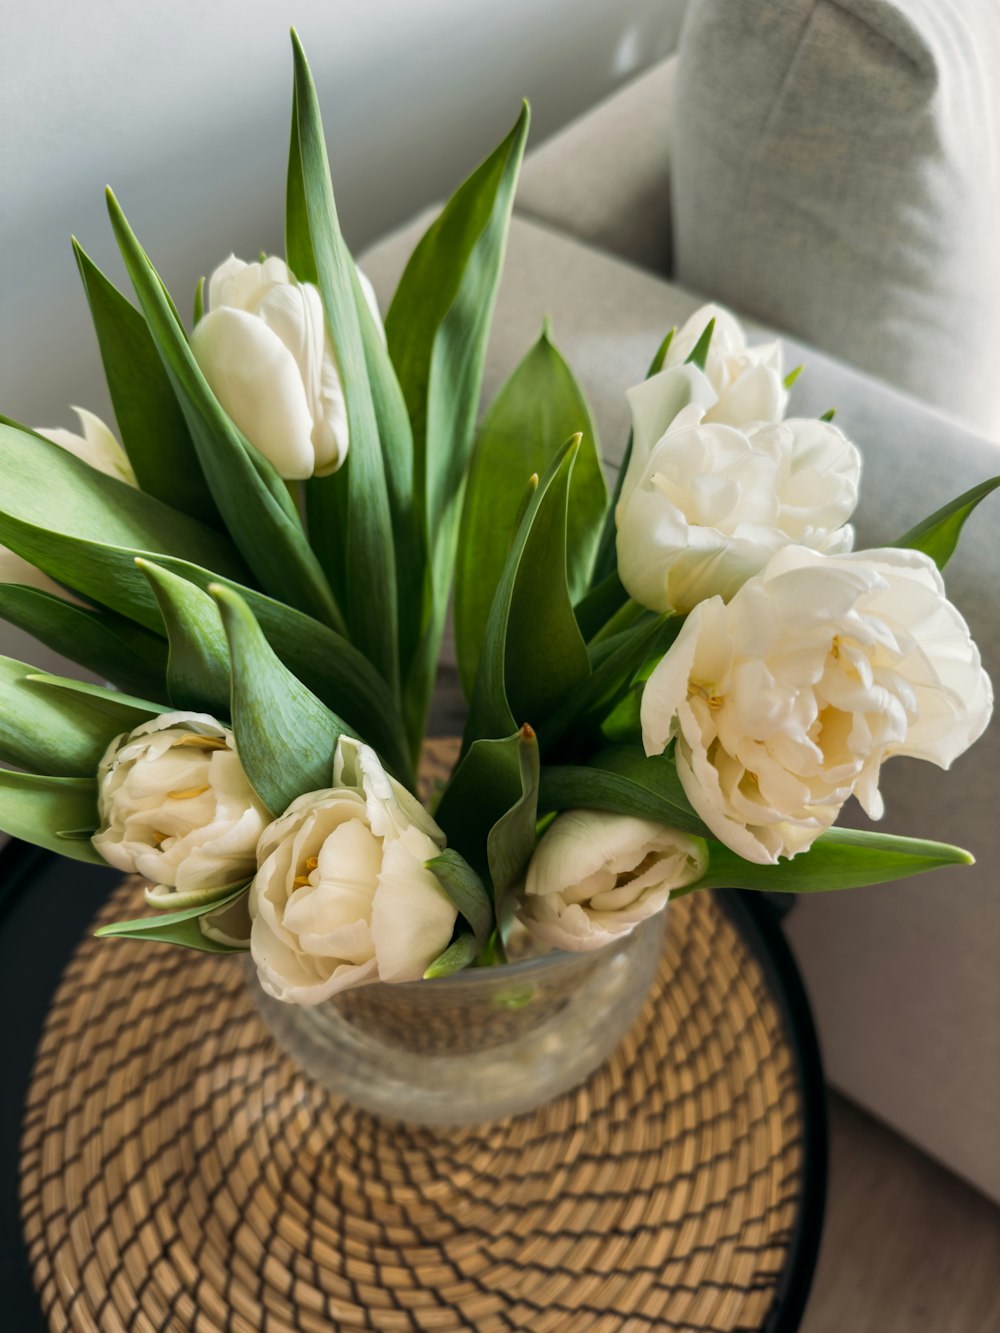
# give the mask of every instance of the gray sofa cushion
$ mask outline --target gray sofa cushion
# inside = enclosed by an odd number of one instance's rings
[[[690,6],[682,38],[672,135],[676,278],[948,409],[1000,439],[1000,405],[995,368],[1000,358],[1000,249],[996,237],[1000,200],[1000,17],[992,0],[702,0]]]
[[[1000,1197],[995,1107],[1000,1104],[1000,901],[995,884],[1000,857],[1000,822],[996,817],[996,775],[1000,768],[1000,726],[996,726],[949,774],[909,761],[891,761],[884,772],[887,829],[954,840],[974,848],[980,863],[970,870],[939,873],[906,883],[800,900],[789,925],[816,1008],[830,1076],[840,1087],[984,1189]],[[606,460],[619,461],[630,422],[623,390],[639,380],[664,330],[684,320],[699,303],[690,293],[535,224],[515,217],[488,358],[485,397],[491,396],[538,334],[544,315],[552,316],[555,338],[589,394]],[[792,411],[813,416],[837,406],[838,420],[866,456],[858,534],[866,545],[892,540],[949,496],[1000,470],[1000,449],[915,401],[804,347],[789,344],[787,365],[807,364],[793,391]],[[988,668],[1000,677],[1000,618],[997,605],[996,511],[983,509],[968,523],[967,539],[947,571],[952,594],[972,625]],[[426,219],[380,243],[361,259],[385,307]]]
[[[644,267],[666,274],[670,271],[671,249],[669,138],[670,114],[677,61],[673,56],[635,80],[529,154],[524,163],[517,202],[519,212],[559,228]]]

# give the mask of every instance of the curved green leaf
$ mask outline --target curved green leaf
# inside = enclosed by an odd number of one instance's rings
[[[209,590],[218,604],[229,645],[232,668],[232,696],[230,712],[238,752],[249,781],[264,805],[278,817],[297,796],[331,786],[333,761],[337,740],[349,729],[283,665],[269,645],[249,606],[237,593],[214,583]]]
[[[50,776],[0,770],[0,831],[67,857],[96,864],[106,864],[89,840],[60,837],[60,830],[96,829],[98,824],[96,779],[92,778]]]
[[[433,685],[448,602],[465,481],[479,404],[486,345],[498,288],[517,179],[528,130],[529,112],[526,103],[510,134],[453,195],[417,245],[405,269],[385,321],[389,350],[405,400],[413,431],[415,496],[424,529],[431,569],[426,628],[404,682],[411,734],[422,730]]]
[[[221,517],[209,491],[183,415],[143,317],[113,285],[73,238],[73,248],[93,319],[106,378],[122,442],[142,490],[171,506],[214,526],[221,526]]]
[[[540,762],[538,741],[531,727],[524,725],[517,738],[517,757],[521,789],[519,798],[494,824],[487,837],[487,856],[493,889],[496,918],[501,940],[505,945],[512,921],[514,894],[524,875],[535,848],[537,823]]]
[[[225,898],[169,913],[160,913],[154,916],[109,923],[98,928],[94,933],[98,938],[128,938],[170,944],[211,953],[246,952],[206,935],[201,929],[200,918],[217,914],[230,907],[249,892],[245,884]]]
[[[164,640],[113,612],[75,605],[31,586],[0,583],[0,617],[15,625],[61,655],[71,658],[84,668],[126,689],[154,698],[164,698],[168,646]]]
[[[517,367],[490,406],[475,438],[461,520],[455,582],[455,633],[458,661],[466,697],[471,698],[478,660],[493,597],[504,567],[528,478],[544,472],[566,439],[579,431],[581,439],[570,487],[566,560],[569,591],[574,602],[586,590],[608,497],[589,406],[567,363],[552,342],[547,326],[536,344]]]
[[[429,965],[423,975],[424,980],[440,979],[454,974],[470,966],[478,956],[480,949],[472,932],[461,932],[442,954]]]
[[[940,569],[944,568],[956,549],[965,522],[981,501],[1000,486],[1000,475],[977,485],[939,509],[892,544],[896,547],[919,550],[931,557]]]
[[[337,585],[346,589],[347,613],[353,639],[373,662],[396,693],[399,679],[396,569],[388,488],[367,357],[372,357],[385,375],[379,382],[383,390],[388,384],[388,370],[376,354],[369,329],[368,352],[359,309],[355,266],[341,234],[335,204],[317,94],[302,47],[293,30],[292,37],[295,72],[294,115],[296,120],[302,209],[309,244],[344,393],[350,438],[350,459],[337,475],[308,482],[306,489],[312,540],[322,544],[330,533],[335,537],[333,548],[327,550],[326,566],[343,572]],[[298,233],[294,253],[305,247],[304,237]]]
[[[869,886],[908,877],[949,865],[971,865],[975,860],[967,851],[948,844],[844,828],[832,828],[820,836],[809,850],[773,865],[762,865],[748,862],[717,841],[709,839],[710,860],[706,876],[684,892],[713,887],[741,888],[766,892],[811,893]]]
[[[170,701],[174,707],[206,712],[220,718],[228,717],[231,693],[230,664],[227,639],[216,604],[208,594],[186,579],[158,565],[140,558],[136,562],[152,587],[166,626],[169,644],[169,655],[166,678]]]
[[[436,820],[448,837],[448,846],[458,851],[485,882],[489,882],[488,838],[495,824],[522,799],[521,732],[517,732],[500,740],[478,740],[473,743],[446,785],[434,813]]]
[[[109,742],[123,731],[130,730],[153,715],[150,710],[119,702],[113,696],[89,695],[46,687],[52,679],[37,671],[32,666],[0,656],[0,758],[19,767],[49,775],[93,777]]]
[[[678,777],[672,755],[646,757],[640,747],[616,746],[600,751],[588,766],[544,766],[541,772],[539,810],[543,812],[582,808],[605,810],[652,819],[669,826],[705,837],[709,831],[692,809]]]
[[[533,495],[502,572],[488,620],[465,737],[466,746],[476,739],[500,737],[516,730],[519,724],[543,718],[591,672],[586,648],[577,626],[566,583],[567,514],[570,482],[579,440],[577,436],[559,451]]]
[[[182,410],[208,486],[228,530],[256,578],[268,591],[336,626],[343,624],[338,606],[308,541],[284,484],[271,465],[249,444],[221,407],[200,370],[162,284],[113,195],[108,190],[108,209],[115,235],[152,338]],[[172,553],[214,569],[213,561],[179,551]],[[138,548],[156,553],[158,546],[140,543]]]
[[[473,938],[479,949],[484,945],[492,932],[494,921],[493,907],[487,890],[481,878],[463,857],[454,848],[447,848],[424,864],[433,873],[450,901],[472,930]]]

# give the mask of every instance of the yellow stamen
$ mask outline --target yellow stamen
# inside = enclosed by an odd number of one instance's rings
[[[186,789],[167,792],[169,798],[177,800],[184,800],[194,798],[209,790],[209,784]]]
[[[841,637],[837,634],[833,639],[831,647],[831,655],[835,660],[839,660],[841,653]]]
[[[697,695],[705,700],[709,708],[713,711],[718,711],[723,706],[724,700],[721,696],[709,692],[708,687],[692,682],[689,688],[691,694]]]
[[[305,863],[306,870],[311,871],[318,868],[318,858],[315,856],[310,856]]]
[[[307,875],[298,875],[293,881],[293,888],[298,888],[310,886],[310,881]]]
[[[188,747],[214,751],[228,748],[225,740],[221,738],[190,734],[176,741],[171,748]]]

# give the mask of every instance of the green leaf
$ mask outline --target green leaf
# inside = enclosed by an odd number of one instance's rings
[[[154,343],[183,412],[203,473],[230,534],[264,589],[338,627],[342,624],[341,614],[317,560],[306,539],[297,512],[283,482],[269,462],[251,446],[220,406],[199,368],[157,274],[132,231],[114,196],[108,191],[108,208],[116,238]],[[214,562],[174,550],[176,554],[215,569]],[[156,553],[158,547],[146,545],[139,548]]]
[[[833,421],[836,415],[836,408],[831,408],[821,415],[819,419],[820,421],[829,423]]]
[[[713,887],[742,888],[767,892],[809,893],[861,887],[897,880],[949,865],[971,865],[975,859],[961,848],[936,842],[844,828],[833,828],[821,835],[807,851],[773,865],[762,865],[748,862],[717,841],[709,839],[710,860],[707,874],[688,890]]]
[[[470,966],[479,955],[479,947],[473,934],[462,931],[440,956],[430,964],[423,975],[423,980],[434,980],[452,975]]]
[[[7,657],[0,657],[0,756],[7,762],[34,772],[60,776],[93,777],[109,742],[123,730],[129,730],[151,717],[151,713],[98,697],[82,695],[70,696],[65,690],[45,689],[47,678],[31,666]]]
[[[594,666],[592,674],[580,682],[543,720],[538,729],[541,747],[546,752],[554,746],[572,729],[574,741],[610,713],[631,686],[637,672],[652,658],[662,657],[680,631],[684,618],[673,615],[655,617],[639,624],[609,641],[608,650]]]
[[[249,606],[238,594],[216,583],[208,589],[218,603],[228,641],[232,665],[232,698],[230,712],[239,755],[249,781],[265,806],[278,817],[297,796],[331,786],[334,751],[339,737],[348,731],[346,725],[283,665],[269,645]]]
[[[588,766],[545,766],[541,773],[539,809],[543,812],[583,808],[605,810],[648,818],[678,829],[705,837],[708,831],[691,806],[678,778],[672,755],[645,756],[639,746],[616,746],[600,751]]]
[[[204,316],[204,299],[205,277],[201,276],[198,280],[196,287],[193,308],[193,324],[197,324]]]
[[[109,923],[98,928],[94,933],[98,938],[126,938],[171,944],[211,953],[229,953],[246,951],[225,944],[204,934],[200,925],[200,918],[217,913],[231,906],[248,893],[248,888],[245,884],[225,898],[168,913],[125,921]]]
[[[67,857],[96,864],[106,864],[89,841],[61,837],[59,831],[98,827],[97,785],[95,778],[48,776],[0,770],[0,831]]]
[[[977,485],[936,511],[893,543],[894,547],[915,549],[921,551],[932,558],[940,569],[944,568],[956,549],[965,522],[981,501],[1000,486],[1000,475]]]
[[[414,784],[400,713],[386,683],[370,663],[348,640],[304,613],[230,580],[217,579],[209,570],[167,558],[157,558],[157,564],[206,591],[216,582],[240,596],[249,606],[273,650],[291,672],[372,747],[409,790]]]
[[[413,432],[415,493],[431,560],[430,605],[425,632],[405,680],[411,730],[422,730],[433,685],[449,595],[463,492],[478,411],[487,340],[498,288],[517,179],[528,130],[529,114],[526,103],[513,129],[496,151],[460,186],[422,238],[407,265],[386,318],[387,345],[406,401]]]
[[[51,442],[9,422],[0,422],[0,541],[57,580],[155,630],[160,628],[160,617],[148,585],[134,565],[134,555],[166,553],[213,569],[223,576],[243,580],[246,570],[230,542],[223,535],[127,484],[102,473]]]
[[[515,891],[522,880],[535,847],[540,773],[540,762],[538,741],[531,727],[524,725],[518,735],[517,754],[521,791],[518,799],[494,824],[487,837],[487,856],[493,888],[496,917],[501,943],[505,944],[513,918],[513,906]]]
[[[783,384],[786,390],[790,390],[803,372],[805,367],[802,363],[792,369],[784,378]]]
[[[695,365],[698,369],[704,372],[716,321],[714,316],[706,326],[696,345],[686,359],[686,363]]]
[[[103,274],[74,238],[73,248],[91,312],[121,440],[142,490],[167,504],[214,526],[222,521],[207,486],[186,423],[143,317]]]
[[[435,819],[448,836],[448,845],[460,853],[485,882],[489,882],[488,838],[495,824],[522,799],[523,791],[521,761],[521,731],[499,740],[477,740],[472,744],[445,787],[435,812]]]
[[[218,718],[228,718],[231,693],[229,650],[218,608],[209,594],[182,577],[149,561],[138,558],[136,563],[149,581],[157,600],[167,631],[169,647],[166,681],[171,704],[177,708],[206,712]]]
[[[612,576],[617,577],[616,531],[615,514],[633,450],[633,434],[630,430],[625,450],[617,474],[610,503],[607,510],[595,564],[593,577],[595,585],[603,584]],[[649,379],[662,370],[673,339],[676,333],[676,327],[672,327],[668,332],[658,347],[648,368],[645,379]]]
[[[504,736],[521,724],[543,718],[590,673],[589,659],[575,619],[566,584],[567,515],[570,484],[579,436],[561,449],[538,486],[510,550],[491,606],[466,733],[466,746],[475,739]]]
[[[295,72],[294,111],[296,119],[300,180],[289,188],[300,189],[305,226],[344,394],[350,441],[349,463],[332,477],[311,480],[306,487],[311,531],[343,533],[331,554],[338,564],[342,559],[348,619],[353,640],[376,666],[395,692],[398,688],[398,606],[392,524],[385,467],[366,353],[378,362],[380,389],[391,393],[389,371],[374,349],[370,328],[366,339],[358,306],[358,283],[354,263],[341,234],[335,205],[317,94],[304,53],[293,29],[292,38]],[[304,241],[300,230],[293,233],[293,250],[300,259]]]
[[[448,848],[424,864],[433,873],[452,904],[471,928],[473,937],[478,949],[485,944],[493,929],[494,917],[490,896],[481,878],[463,857],[453,848]]]
[[[0,617],[28,633],[54,651],[76,661],[80,666],[143,696],[164,697],[167,650],[166,641],[112,612],[74,605],[35,587],[0,583]]]
[[[620,611],[629,600],[628,595],[621,582],[615,567],[600,583],[596,584],[583,600],[575,607],[575,613],[582,636],[588,641],[592,640],[607,622]]]
[[[455,592],[455,632],[458,661],[466,697],[471,698],[479,654],[494,593],[500,581],[528,478],[545,471],[566,439],[579,431],[581,440],[570,488],[567,546],[567,577],[572,600],[582,596],[588,584],[607,499],[607,491],[589,407],[569,367],[551,341],[548,327],[494,399],[478,431],[472,455],[459,536]]]

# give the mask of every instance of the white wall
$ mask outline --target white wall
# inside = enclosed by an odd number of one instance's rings
[[[533,101],[535,143],[673,47],[684,0],[249,0],[6,0],[0,7],[0,43],[4,70],[0,88],[0,412],[33,425],[73,424],[68,405],[77,401],[101,411],[106,403],[85,306],[68,243],[71,232],[115,278],[122,274],[104,213],[103,186],[109,182],[184,312],[197,277],[232,251],[245,255],[281,248],[283,187],[291,87],[290,22],[297,25],[319,84],[343,225],[350,241],[358,247],[446,191],[503,137],[526,94]]]

